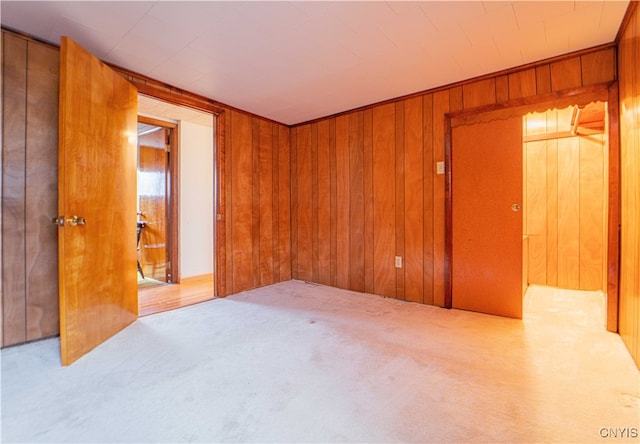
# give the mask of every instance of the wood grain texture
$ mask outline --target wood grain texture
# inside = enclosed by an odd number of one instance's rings
[[[291,279],[291,207],[291,177],[290,170],[291,166],[290,157],[290,129],[282,125],[278,125],[278,146],[272,149],[279,150],[278,161],[278,176],[279,184],[278,188],[279,210],[279,217],[278,221],[279,227],[278,233],[279,257],[279,281],[286,281]]]
[[[3,102],[5,109],[11,109],[12,113],[3,113],[2,180],[3,184],[2,207],[2,260],[3,328],[3,346],[17,344],[26,341],[26,273],[25,266],[26,254],[25,247],[26,225],[25,216],[26,174],[25,170],[26,150],[26,123],[27,109],[26,105],[27,83],[27,42],[23,39],[3,32]]]
[[[444,305],[445,230],[444,217],[444,176],[436,174],[436,162],[444,160],[445,114],[464,112],[465,107],[489,102],[478,107],[530,107],[537,102],[557,99],[561,94],[551,92],[551,66],[547,63],[535,66],[529,65],[518,71],[501,73],[493,78],[463,83],[432,93],[419,94],[295,126],[293,132],[309,124],[318,133],[318,184],[312,183],[312,196],[317,192],[317,220],[312,227],[312,239],[317,238],[317,274],[320,282],[327,256],[329,284],[354,289],[354,270],[359,269],[352,261],[360,259],[362,253],[351,250],[359,245],[351,237],[360,235],[359,229],[364,224],[364,287],[367,292],[390,295],[390,291],[380,291],[384,267],[397,255],[403,255],[404,267],[400,270],[391,269],[395,297],[420,300],[427,304]],[[419,280],[411,267],[410,255],[422,250],[422,294],[408,294]],[[387,200],[379,195],[381,188],[392,193],[388,208],[393,218],[380,239],[381,209]],[[419,153],[422,158],[422,173],[410,158],[419,154],[412,140],[419,133],[423,134]],[[412,119],[410,103],[420,98],[423,119]],[[322,126],[328,127],[328,165],[323,165],[322,134],[326,131]],[[355,188],[360,193],[361,179],[363,183],[364,223],[353,211],[361,207],[359,194],[353,194]],[[394,162],[393,171],[383,175],[379,159],[386,157],[388,162]],[[422,187],[422,203],[414,201],[413,189]],[[412,211],[417,204],[422,206],[422,223]],[[362,147],[358,148],[360,118],[363,123]],[[394,243],[391,254],[380,246],[388,241]],[[291,237],[295,254],[307,254],[296,247],[295,235]],[[328,192],[329,207],[321,204],[323,192]],[[322,225],[322,213],[329,214],[328,228]],[[382,153],[381,143],[384,139],[390,152]],[[301,179],[294,171],[291,179],[294,183]],[[346,199],[342,194],[347,188],[351,188]],[[329,170],[324,179],[322,171],[326,166]],[[316,251],[312,245],[310,254],[315,258]],[[348,273],[343,273],[344,264],[348,264]],[[577,92],[596,94],[590,90]],[[328,187],[322,183],[328,178]],[[299,203],[291,202],[294,209]],[[298,224],[293,216],[292,225]],[[402,169],[397,167],[400,158]]]
[[[504,120],[494,120],[484,123],[454,127],[452,131],[451,147],[452,221],[452,307],[522,319],[522,213],[512,211],[512,204],[521,202],[523,181],[522,174],[522,121],[519,116]],[[489,169],[497,173],[490,175],[484,173]]]
[[[58,214],[67,216],[76,215],[87,218],[85,225],[59,227],[60,337],[62,364],[68,365],[134,321],[138,313],[136,273],[136,160],[135,139],[137,120],[137,92],[136,88],[70,39],[63,37],[60,56],[59,177],[65,178],[58,183]]]
[[[604,170],[604,162],[607,152],[604,145],[603,135],[596,135],[589,137],[579,137],[579,185],[580,195],[579,208],[580,256],[579,275],[579,290],[599,290],[604,291],[603,285],[603,272],[606,255],[604,250],[605,240],[604,222],[606,217],[604,205],[604,197],[606,189]]]
[[[231,173],[231,221],[229,225],[231,233],[231,242],[230,249],[232,266],[231,293],[235,293],[254,288],[253,269],[253,192],[252,175],[253,171],[252,164],[253,159],[252,152],[252,123],[249,117],[241,113],[231,112],[230,139],[230,145],[227,150],[231,152],[230,161]]]
[[[363,110],[363,146],[364,190],[364,264],[365,292],[370,293],[374,293],[374,199],[373,192],[374,188],[373,175],[373,116],[372,109]]]
[[[615,48],[609,48],[603,50],[586,54],[581,56],[582,80],[582,85],[588,85],[607,82],[615,80]]]
[[[579,192],[579,143],[577,139],[558,139],[558,285],[562,288],[577,289],[579,285]]]
[[[495,103],[503,103],[509,101],[509,79],[508,75],[502,75],[495,79],[496,83],[495,88]]]
[[[546,167],[547,175],[547,182],[546,186],[547,190],[547,212],[546,216],[547,228],[547,253],[546,257],[547,271],[547,286],[558,286],[558,140],[549,140],[547,143],[547,163]]]
[[[142,230],[140,237],[138,261],[146,278],[147,277],[168,283],[167,266],[168,255],[167,206],[167,191],[166,187],[167,161],[166,144],[168,129],[163,128],[152,133],[138,136],[138,209],[142,214],[138,217],[147,224]]]
[[[318,178],[317,182],[318,190],[318,222],[317,226],[318,250],[318,283],[331,286],[331,187],[330,150],[329,123],[327,120],[317,123],[317,138]]]
[[[509,85],[509,99],[517,99],[525,97],[534,96],[536,93],[536,69],[532,68],[514,73],[508,75]]]
[[[434,179],[435,167],[434,160],[433,119],[433,94],[428,94],[423,97],[423,128],[422,132],[423,138],[423,204],[424,212],[423,219],[424,223],[423,230],[424,253],[423,266],[423,302],[426,304],[434,304],[434,188]]]
[[[250,147],[251,157],[251,185],[252,189],[251,193],[252,199],[251,203],[252,207],[251,214],[251,250],[252,254],[251,263],[251,275],[253,283],[251,288],[255,288],[260,286],[260,245],[260,227],[261,213],[260,198],[261,194],[260,183],[260,120],[256,119],[251,119],[251,131],[252,139]]]
[[[640,369],[640,15],[638,5],[632,5],[626,26],[621,32],[618,53],[618,63],[620,124],[620,145],[621,169],[620,173],[621,209],[620,280],[619,332],[627,348]]]
[[[395,246],[395,148],[395,104],[390,104],[373,108],[373,165],[374,227],[374,293],[394,298],[396,294],[396,274],[394,266]]]
[[[551,86],[551,73],[549,65],[542,65],[535,68],[536,80],[536,94],[540,95],[548,93],[552,91]]]
[[[404,192],[404,222],[405,230],[404,255],[405,299],[409,301],[424,303],[424,297],[424,221],[424,190],[423,127],[423,100],[421,96],[404,101]]]
[[[494,78],[486,79],[463,85],[463,100],[465,109],[477,107],[485,105],[496,104],[496,82]]]
[[[26,161],[26,199],[25,203],[26,231],[26,303],[27,341],[56,335],[59,331],[58,300],[58,282],[57,231],[50,218],[57,213],[57,170],[53,167],[57,162],[57,145],[51,142],[58,138],[59,53],[52,48],[33,42],[28,42],[27,122],[26,137],[27,142]]]
[[[365,254],[364,247],[365,237],[364,170],[364,112],[349,114],[349,194],[350,198],[349,207],[349,283],[349,289],[361,292],[365,292]]]
[[[556,62],[550,64],[551,78],[551,87],[552,91],[558,91],[582,86],[582,73],[581,60],[580,56]]]
[[[298,279],[306,281],[313,281],[312,272],[312,184],[311,139],[311,125],[306,125],[297,129],[297,244],[298,248],[297,263],[297,273]]]
[[[273,163],[274,157],[273,124],[262,119],[259,123],[259,143],[258,147],[259,169],[259,179],[253,181],[259,184],[259,245],[259,286],[269,285],[275,282],[273,274],[274,266],[274,207],[273,203],[274,199],[274,189],[273,172],[274,168]]]
[[[445,176],[436,174],[436,162],[445,160],[444,144],[445,138],[445,128],[444,115],[449,112],[449,91],[442,91],[433,94],[433,162],[432,171],[434,175],[433,190],[433,250],[434,254],[433,279],[433,299],[434,305],[444,306],[445,291],[444,287],[445,233]]]
[[[310,125],[311,131],[311,209],[311,221],[312,265],[312,282],[318,282],[319,276],[319,240],[318,231],[319,219],[318,196],[319,192],[318,187],[318,130],[317,125]]]
[[[344,115],[336,118],[335,127],[336,167],[336,232],[337,236],[336,251],[336,287],[348,289],[350,284],[350,258],[349,254],[350,238],[350,178],[349,157],[350,153],[349,146],[349,115]]]
[[[403,264],[401,268],[396,268],[396,298],[405,300],[405,272],[406,268],[404,264],[405,240],[405,226],[404,222],[405,200],[405,170],[404,157],[405,153],[404,126],[404,105],[403,101],[395,102],[395,205],[395,256],[402,258]]]
[[[524,234],[529,238],[528,248],[529,252],[528,261],[528,280],[530,284],[547,285],[547,186],[547,176],[546,172],[547,156],[547,141],[525,143],[525,160],[527,173],[525,177],[526,189],[524,206],[526,206],[526,219],[525,224],[527,228]]]

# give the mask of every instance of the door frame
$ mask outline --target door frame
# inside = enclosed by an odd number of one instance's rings
[[[497,105],[489,105],[445,114],[445,242],[444,271],[445,285],[444,308],[452,308],[452,228],[453,224],[452,209],[452,182],[453,178],[451,169],[452,153],[452,127],[481,122],[491,113],[491,119],[526,113],[533,111],[543,111],[551,107],[556,108],[599,100],[607,102],[608,118],[609,123],[608,138],[609,149],[608,156],[608,203],[607,256],[607,290],[606,329],[611,332],[618,332],[619,278],[620,211],[620,167],[618,82],[614,81],[590,86],[559,91],[527,98],[513,100]]]
[[[179,180],[179,153],[178,134],[179,128],[177,124],[159,119],[138,115],[138,122],[144,123],[168,129],[170,130],[169,168],[167,172],[169,176],[169,183],[167,199],[167,209],[168,227],[167,231],[168,241],[168,253],[167,258],[170,263],[169,270],[170,274],[169,283],[176,283],[180,282],[179,252]]]
[[[225,126],[227,111],[234,108],[226,107],[210,99],[177,88],[114,65],[109,66],[138,88],[138,92],[151,98],[172,104],[191,108],[213,114],[215,118],[214,133],[213,159],[214,185],[215,189],[214,196],[215,200],[214,207],[214,297],[223,297],[228,295],[226,262],[227,250],[226,242],[227,224],[226,198],[227,188],[226,159],[226,137]]]

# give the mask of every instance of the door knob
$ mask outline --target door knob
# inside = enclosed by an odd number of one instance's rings
[[[80,225],[85,225],[86,221],[84,217],[74,215],[70,218],[66,219],[66,221],[69,225],[73,226]]]
[[[520,209],[520,204],[512,204],[511,209],[513,210],[511,211],[518,212]]]

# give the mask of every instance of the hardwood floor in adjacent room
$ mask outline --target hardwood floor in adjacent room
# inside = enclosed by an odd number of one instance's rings
[[[210,300],[214,298],[213,287],[213,275],[206,275],[204,276],[184,279],[180,284],[164,284],[148,287],[139,288],[139,316],[145,316],[186,306]]]

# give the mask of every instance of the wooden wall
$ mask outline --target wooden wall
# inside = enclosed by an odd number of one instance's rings
[[[632,3],[630,7],[631,13],[619,40],[618,60],[620,103],[621,188],[621,214],[620,289],[619,333],[639,368],[640,366],[640,15],[638,5]]]
[[[562,58],[458,85],[381,104],[293,127],[291,131],[292,206],[292,274],[294,278],[428,304],[444,306],[445,198],[444,175],[437,174],[436,163],[444,160],[445,113],[516,101],[536,101],[536,96],[615,80],[615,48],[607,47]],[[403,257],[403,268],[395,269],[394,256]]]
[[[226,226],[226,295],[291,279],[290,230],[290,182],[289,127],[233,110],[224,111],[226,156],[226,197],[225,214]]]
[[[606,291],[607,237],[606,226],[608,202],[607,147],[605,134],[594,134],[587,136],[565,137],[525,142],[523,146],[525,179],[524,208],[524,234],[529,236],[528,279],[529,283],[570,289]],[[572,107],[528,114],[523,120],[523,135],[536,136],[570,130]],[[532,121],[539,125],[527,125]]]
[[[59,49],[3,30],[2,35],[2,94],[3,106],[2,181],[2,227],[1,231],[2,257],[1,314],[3,335],[0,345],[5,346],[58,334],[57,230],[50,220],[57,213],[57,152]],[[225,273],[221,296],[273,283],[291,279],[290,218],[291,205],[290,186],[289,127],[215,103],[203,98],[165,86],[159,87],[150,79],[120,70],[124,76],[147,94],[156,95],[162,99],[219,113],[216,129],[217,134],[216,173],[226,186],[217,188],[218,208],[224,209],[216,227],[217,235],[225,239],[224,264],[217,264]]]
[[[1,226],[2,238],[2,314],[2,347],[58,334],[58,318],[57,227],[50,222],[57,212],[57,151],[59,54],[57,49],[21,38],[2,31],[2,100],[3,104],[2,125],[2,221]]]
[[[147,223],[142,230],[138,247],[138,259],[145,277],[164,282],[169,282],[167,264],[168,259],[167,200],[167,183],[166,178],[168,167],[168,156],[166,150],[169,129],[163,128],[151,133],[138,136],[138,210],[141,214],[138,219]]]

